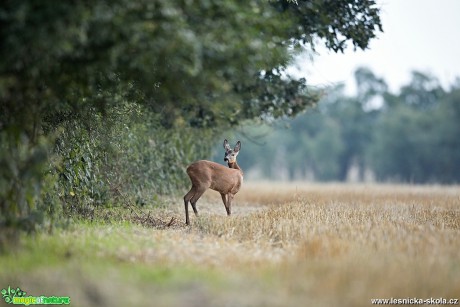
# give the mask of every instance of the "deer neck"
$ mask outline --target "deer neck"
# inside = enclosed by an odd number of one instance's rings
[[[239,166],[236,161],[234,162],[228,162],[228,167],[230,168],[239,170],[242,174],[243,173],[241,168]]]

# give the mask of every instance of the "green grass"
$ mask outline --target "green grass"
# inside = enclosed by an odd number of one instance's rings
[[[18,286],[30,295],[71,296],[72,305],[79,306],[95,305],[100,306],[123,306],[130,304],[148,305],[155,291],[162,294],[155,298],[156,304],[167,305],[170,298],[175,296],[175,287],[187,288],[197,283],[204,284],[212,288],[225,283],[225,276],[210,268],[200,268],[185,264],[181,265],[146,263],[141,260],[133,259],[129,256],[148,247],[155,251],[156,243],[151,239],[151,235],[159,230],[145,228],[141,226],[125,222],[121,223],[107,224],[103,222],[95,223],[78,223],[66,230],[61,229],[50,235],[43,234],[23,238],[21,247],[0,257],[0,284],[4,287],[10,285],[14,288]]]

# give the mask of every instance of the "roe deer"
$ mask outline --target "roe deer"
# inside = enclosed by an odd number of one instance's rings
[[[225,151],[224,161],[228,162],[228,168],[220,164],[205,160],[197,161],[188,166],[187,173],[189,176],[192,183],[192,186],[189,192],[184,196],[184,200],[186,220],[186,224],[190,225],[188,210],[188,203],[190,202],[196,217],[198,214],[196,207],[196,203],[205,191],[210,188],[220,193],[228,216],[231,216],[231,203],[234,196],[239,190],[243,181],[243,172],[236,162],[236,158],[241,148],[241,141],[237,142],[233,150],[230,147],[227,140],[225,139],[223,144]]]

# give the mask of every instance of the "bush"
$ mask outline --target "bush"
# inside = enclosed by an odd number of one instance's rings
[[[26,134],[13,131],[1,131],[0,136],[0,228],[0,252],[5,249],[8,242],[17,242],[19,231],[33,232],[39,226],[44,225],[45,216],[52,217],[55,212],[53,208],[56,199],[51,192],[56,185],[56,178],[50,170],[54,162],[49,155],[51,146],[49,138],[39,137],[36,141],[32,141]]]
[[[24,134],[1,133],[0,205],[1,209],[0,227],[10,229],[9,236],[16,240],[20,230],[33,231],[38,227],[46,227],[51,230],[54,225],[65,223],[70,218],[87,218],[92,219],[96,210],[101,207],[131,204],[144,205],[156,205],[160,203],[163,195],[184,191],[189,182],[184,169],[192,161],[205,158],[209,155],[214,134],[209,130],[191,128],[179,123],[178,127],[166,129],[159,124],[161,115],[146,111],[137,104],[124,103],[105,110],[105,115],[95,110],[90,110],[82,117],[68,117],[61,114],[56,115],[44,125],[47,137],[42,136],[34,143]],[[0,237],[0,244],[8,241],[6,237]]]

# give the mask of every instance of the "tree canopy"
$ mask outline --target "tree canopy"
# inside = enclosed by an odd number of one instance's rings
[[[172,125],[183,120],[195,126],[205,127],[225,123],[237,124],[239,119],[253,118],[265,114],[273,116],[294,115],[312,103],[315,98],[307,93],[305,82],[280,77],[281,72],[289,63],[292,54],[291,47],[299,44],[313,46],[316,40],[324,40],[330,49],[343,50],[348,40],[357,48],[364,49],[381,28],[379,10],[373,1],[271,1],[137,0],[105,0],[61,2],[28,0],[24,1],[3,1],[0,8],[0,36],[1,42],[0,91],[3,115],[1,119],[3,125],[39,121],[54,112],[74,112],[90,106],[101,110],[121,99],[130,99],[164,115],[164,125]],[[18,121],[15,117],[27,117],[26,121]]]

